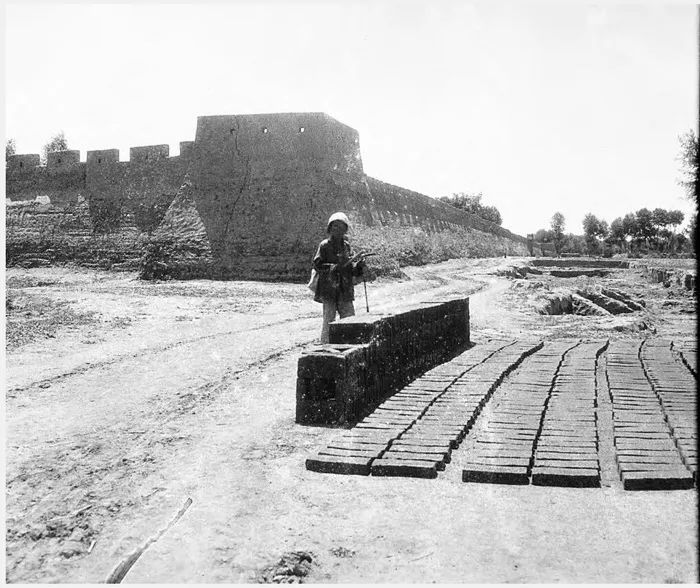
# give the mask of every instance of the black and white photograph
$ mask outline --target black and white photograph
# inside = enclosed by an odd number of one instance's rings
[[[4,3],[4,44],[4,354],[5,582],[9,584],[693,584],[700,581],[698,556],[696,255],[700,105],[700,5],[685,1],[539,2],[532,0],[232,0],[208,3]]]

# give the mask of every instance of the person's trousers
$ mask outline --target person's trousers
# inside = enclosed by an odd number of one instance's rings
[[[321,334],[321,343],[329,343],[329,324],[336,319],[336,314],[339,314],[341,319],[346,317],[355,315],[354,305],[352,301],[323,302],[323,322]]]

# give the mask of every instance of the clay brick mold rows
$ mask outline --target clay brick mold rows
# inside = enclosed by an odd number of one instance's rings
[[[307,460],[306,469],[320,472],[367,475],[401,475],[423,477],[436,477],[437,471],[449,462],[451,450],[457,446],[499,380],[527,353],[535,350],[537,345],[525,345],[512,342],[495,341],[478,346],[429,371],[384,402],[370,415],[332,442],[316,456]]]
[[[675,489],[689,488],[693,486],[693,476],[683,462],[670,430],[660,401],[645,372],[640,353],[642,343],[617,341],[610,344],[607,360],[607,375],[613,411],[613,432],[618,468],[624,488],[628,490]],[[654,344],[644,356],[650,357],[658,349]]]
[[[493,341],[473,348],[427,372],[387,400],[353,428],[344,432],[305,464],[311,471],[349,474],[435,478],[455,456],[451,453],[469,436],[456,461],[462,469],[462,480],[468,482],[579,487],[601,486],[601,450],[614,450],[616,474],[625,490],[667,490],[692,488],[697,468],[696,379],[679,353],[692,350],[693,342],[660,340],[642,342],[614,341],[532,343]],[[599,358],[604,352],[607,389],[596,380]],[[600,448],[599,426],[612,434],[604,437],[605,448]],[[608,425],[598,423],[600,409]],[[598,406],[599,394],[605,394],[603,406]]]
[[[645,341],[642,346],[640,355],[645,372],[659,401],[672,437],[685,465],[696,479],[697,466],[697,383],[695,378],[683,364],[677,360],[672,351],[671,341],[665,340]]]
[[[483,415],[484,421],[481,425],[474,444],[468,454],[461,478],[466,482],[529,484],[534,452],[541,429],[548,400],[560,365],[566,353],[579,342],[548,343],[535,355],[527,360],[499,389],[499,402],[489,413]]]
[[[565,354],[556,376],[543,418],[533,463],[532,482],[537,485],[571,486],[576,487],[600,487],[600,466],[598,458],[598,440],[596,416],[596,388],[595,373],[597,359],[607,345],[606,341],[580,344]]]
[[[515,343],[499,349],[484,361],[477,363],[469,370],[451,382],[439,392],[421,415],[381,457],[372,464],[372,475],[398,475],[426,477],[436,477],[438,470],[444,469],[446,460],[435,458],[434,452],[449,456],[450,451],[457,448],[476,419],[480,411],[502,379],[528,355],[536,350],[541,344]],[[411,384],[407,389],[430,388],[433,383],[431,374],[426,381]],[[405,456],[406,446],[410,446],[415,453]]]

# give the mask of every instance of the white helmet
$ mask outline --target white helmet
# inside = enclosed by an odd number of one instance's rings
[[[341,212],[336,212],[330,216],[327,225],[327,232],[330,232],[330,226],[332,222],[336,221],[340,221],[344,223],[350,229],[350,223],[348,218],[345,213]]]

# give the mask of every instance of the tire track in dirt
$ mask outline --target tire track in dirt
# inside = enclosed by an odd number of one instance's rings
[[[229,390],[245,408],[246,398],[237,396],[273,363],[293,363],[292,355],[316,339],[320,316],[306,313],[254,327],[204,335],[116,356],[49,379],[53,386],[12,402],[7,463],[7,578],[12,581],[61,581],[79,567],[93,540],[107,541],[110,534],[134,525],[146,513],[161,512],[168,501],[169,483],[165,474],[173,458],[203,451],[198,414],[211,404],[216,413],[215,401]],[[135,370],[142,369],[143,379],[157,381],[173,367],[217,348],[225,361],[190,368],[203,370],[208,380],[191,385],[193,381],[163,381],[148,393],[139,389]],[[421,289],[407,296],[417,301],[446,291],[431,282],[419,284]],[[388,286],[385,293],[376,293],[377,302],[407,298]],[[45,420],[54,413],[71,417],[55,426]],[[36,384],[15,389],[20,392],[36,388]],[[241,376],[246,384],[234,384]]]
[[[119,420],[111,426],[96,427],[69,435],[41,451],[39,446],[33,446],[32,454],[14,464],[6,482],[7,504],[7,546],[8,562],[7,577],[12,581],[24,581],[38,570],[47,566],[54,570],[53,581],[60,581],[60,570],[69,565],[72,558],[85,556],[92,540],[98,538],[106,525],[115,520],[128,521],[148,506],[153,496],[165,489],[157,486],[153,491],[146,481],[162,467],[167,456],[196,442],[197,434],[185,433],[190,427],[180,426],[179,420],[190,416],[195,406],[199,410],[218,399],[238,376],[266,366],[304,348],[308,340],[287,345],[244,365],[228,370],[215,381],[206,382],[178,399],[177,403],[165,403],[147,415],[141,411],[137,418]],[[43,547],[25,562],[25,555],[29,549],[36,552],[40,542]],[[134,436],[130,431],[136,423],[140,431]],[[60,500],[54,499],[57,491],[62,495]],[[8,454],[8,462],[15,461]],[[269,325],[274,330],[280,325]]]
[[[117,355],[105,361],[90,363],[70,371],[34,382],[26,386],[11,388],[6,393],[11,394],[26,391],[43,385],[55,383],[69,377],[85,373],[90,370],[103,368],[127,360],[148,355],[153,355],[184,346],[221,337],[251,333],[297,321],[307,319],[317,318],[317,313],[301,315],[243,330],[233,330],[191,338],[173,342],[167,345],[142,349],[137,352]]]

